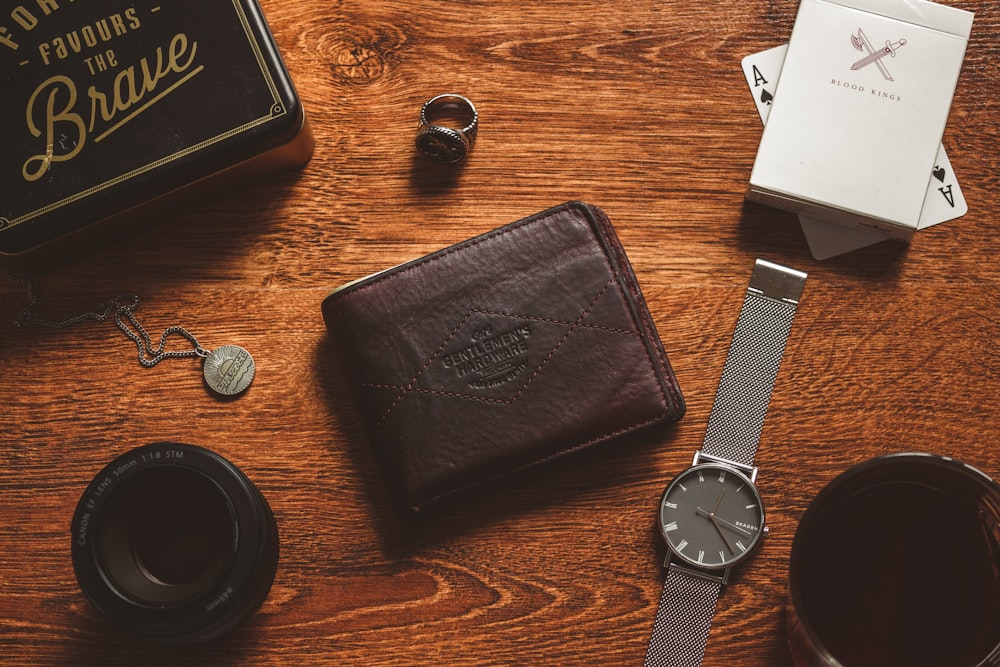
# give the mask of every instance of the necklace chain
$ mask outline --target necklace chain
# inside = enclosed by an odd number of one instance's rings
[[[103,322],[111,318],[122,333],[136,344],[139,363],[144,367],[149,368],[168,358],[208,357],[209,351],[202,347],[193,334],[178,325],[164,329],[157,346],[153,347],[152,338],[134,315],[140,304],[140,298],[134,294],[123,294],[113,299],[101,303],[97,309],[58,319],[49,319],[38,315],[43,300],[36,283],[5,264],[0,264],[0,269],[8,279],[26,288],[29,294],[29,303],[13,322],[17,328],[40,326],[57,329],[63,329],[88,320]],[[168,338],[175,334],[185,339],[192,345],[194,349],[169,351],[165,350]]]

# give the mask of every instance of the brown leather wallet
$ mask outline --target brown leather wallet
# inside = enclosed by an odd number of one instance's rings
[[[606,214],[581,202],[570,202],[334,290],[322,303],[323,318],[335,340],[362,419],[398,513],[413,515],[465,488],[653,424],[677,420],[683,415],[685,403],[628,260]]]

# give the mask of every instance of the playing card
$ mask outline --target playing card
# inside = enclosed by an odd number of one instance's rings
[[[747,82],[749,86],[762,123],[766,124],[782,66],[788,45],[784,44],[744,58],[742,62],[742,68]]]
[[[918,230],[922,229],[963,216],[968,212],[968,206],[943,145],[939,149],[937,157],[925,198],[918,225]]]
[[[811,253],[816,260],[824,260],[884,241],[889,240],[888,236],[878,230],[864,230],[851,228],[810,217],[806,215],[799,215],[799,221]]]
[[[917,228],[922,229],[960,217],[968,212],[968,206],[943,145],[939,149],[934,168],[929,178],[929,183]],[[806,216],[800,214],[799,219],[811,251],[816,259],[822,260],[886,240],[888,236],[873,230],[856,230]],[[741,63],[743,72],[762,123],[766,124],[774,97],[787,48],[784,44],[744,58]]]

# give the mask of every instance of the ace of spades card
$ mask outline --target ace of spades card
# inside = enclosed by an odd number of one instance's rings
[[[929,181],[917,229],[922,229],[963,216],[968,212],[968,206],[943,145],[939,149]],[[889,236],[874,230],[862,230],[849,228],[805,215],[799,215],[800,223],[814,258],[823,260],[886,240]],[[742,69],[762,122],[766,124],[776,90],[787,48],[786,44],[748,56],[742,60]]]

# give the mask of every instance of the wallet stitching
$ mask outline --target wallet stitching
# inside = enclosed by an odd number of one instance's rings
[[[659,382],[651,352],[650,347],[657,347],[649,343],[652,333],[648,325],[645,321],[641,322],[636,321],[636,318],[629,307],[629,315],[637,329],[642,329],[645,333],[639,335],[643,340],[643,346],[646,350],[645,358],[651,374],[654,379],[655,383],[659,388],[664,404],[664,411],[668,412],[672,403],[671,398],[675,398],[674,402],[676,402],[673,386],[668,382],[667,383]],[[633,293],[633,298],[636,299],[640,297],[641,293],[636,294],[637,290],[633,290],[630,284],[629,291]],[[620,280],[617,286],[622,293],[622,299],[626,298],[623,287]],[[666,392],[670,392],[670,397],[669,399]]]
[[[398,394],[382,416],[376,421],[376,426],[380,426],[385,420],[403,397],[407,393],[413,389],[413,385],[463,327],[465,323],[471,316],[473,311],[470,310],[445,338],[437,350],[435,350],[427,361],[420,367],[416,373],[407,384],[401,387],[389,385],[362,384],[363,387],[380,388],[392,388],[400,390]]]
[[[645,333],[641,335],[647,352],[646,358],[653,376],[660,390],[664,403],[665,413],[670,411],[672,405],[679,404],[684,400],[680,397],[678,388],[666,378],[660,383],[652,353],[655,353],[665,374],[670,375],[669,364],[661,345],[655,343],[658,337],[646,317],[641,318],[641,322],[637,321],[636,314],[628,307],[630,317],[637,329]],[[628,283],[628,288],[632,295],[633,300],[646,302],[638,286],[629,280],[628,268],[631,264],[620,245],[611,244],[609,250],[613,250],[619,262],[627,268],[617,286],[625,299],[623,282]],[[612,228],[606,216],[596,216],[602,227],[606,227],[605,233],[614,233],[607,230]]]
[[[619,282],[619,276],[612,270],[612,276],[592,300],[581,312],[577,319],[572,323],[567,323],[569,327],[562,337],[553,347],[520,388],[510,399],[499,399],[413,387],[414,384],[462,327],[473,312],[488,312],[477,309],[471,309],[428,360],[423,364],[414,377],[403,387],[365,383],[362,387],[385,389],[400,389],[399,393],[391,404],[377,421],[375,426],[381,426],[401,400],[407,393],[414,392],[447,397],[463,398],[502,405],[509,405],[514,403],[540,373],[557,351],[590,312],[611,286]],[[617,331],[604,327],[613,333]],[[602,327],[592,326],[598,329]]]
[[[589,314],[597,303],[607,292],[610,287],[617,282],[618,278],[616,273],[612,270],[612,277],[592,300],[589,304],[569,327],[562,337],[552,349],[541,363],[514,396],[511,400],[511,403],[518,398],[541,372],[542,368],[544,368],[562,345],[572,334],[580,324]]]
[[[503,312],[480,309],[473,309],[473,312],[490,315],[495,315],[517,319],[542,322],[565,326],[574,326],[573,322],[552,319],[548,318]],[[592,324],[580,323],[574,325],[583,328],[596,329],[612,333],[635,336],[642,336],[641,332],[637,330],[631,330]]]

